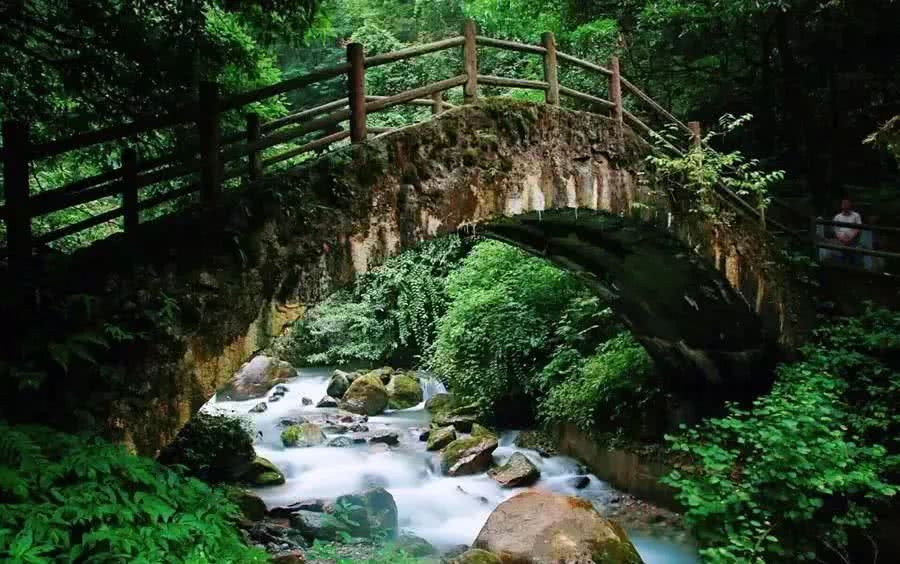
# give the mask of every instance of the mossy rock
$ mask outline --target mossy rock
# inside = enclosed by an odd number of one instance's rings
[[[167,465],[180,465],[186,467],[188,474],[208,482],[226,482],[239,480],[250,470],[256,456],[250,436],[242,420],[225,415],[200,412],[190,419],[179,432],[174,441],[161,450],[157,461]]]
[[[257,456],[254,460],[249,471],[242,477],[242,481],[255,486],[267,486],[284,484],[285,480],[284,476],[278,468],[272,462],[265,458]]]
[[[260,521],[265,517],[267,509],[266,505],[260,497],[240,487],[229,485],[223,487],[227,498],[235,504],[240,510],[243,517],[253,521]]]
[[[502,564],[502,560],[496,555],[483,549],[470,549],[452,560],[451,559],[451,564]]]
[[[423,392],[421,386],[414,376],[403,374],[394,374],[386,387],[389,397],[389,401],[388,406],[393,409],[406,409],[418,405],[423,400]]]
[[[376,370],[356,379],[350,386],[338,404],[340,408],[353,413],[371,416],[381,414],[388,405],[388,392]]]
[[[425,407],[429,412],[433,413],[448,409],[452,406],[454,399],[453,395],[448,393],[439,393],[434,395],[425,402]]]
[[[306,422],[299,425],[291,425],[282,431],[281,436],[281,440],[285,447],[307,447],[320,446],[325,442],[326,438],[320,427],[313,423]]]
[[[496,433],[486,427],[481,425],[477,423],[473,423],[471,431],[471,435],[474,437],[481,437],[497,439]]]
[[[443,473],[450,476],[456,476],[476,474],[486,471],[491,465],[493,461],[492,453],[498,447],[497,439],[471,436],[454,440],[443,450],[441,465]]]
[[[451,426],[441,428],[430,431],[426,446],[426,449],[430,451],[439,450],[445,447],[457,439],[455,428]]]

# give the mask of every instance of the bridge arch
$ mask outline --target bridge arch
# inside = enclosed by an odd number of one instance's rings
[[[172,438],[186,419],[254,353],[311,305],[388,257],[425,239],[455,232],[473,232],[507,241],[576,272],[608,298],[642,343],[686,393],[724,396],[754,382],[776,341],[790,345],[794,335],[784,281],[779,279],[771,252],[752,228],[737,224],[728,229],[703,223],[699,217],[679,212],[678,202],[646,185],[641,173],[647,146],[634,133],[606,117],[545,105],[490,99],[441,114],[437,119],[395,131],[276,177],[228,203],[217,215],[173,216],[145,226],[134,241],[114,236],[72,256],[66,290],[107,288],[105,309],[114,310],[151,287],[175,299],[183,313],[165,346],[124,345],[119,353],[134,381],[149,389],[138,402],[131,396],[111,401],[108,424],[140,451],[151,452]]]

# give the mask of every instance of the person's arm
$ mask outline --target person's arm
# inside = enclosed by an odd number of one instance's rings
[[[861,229],[851,229],[848,233],[847,242],[851,242],[858,239],[861,233]],[[851,223],[860,224],[862,223],[860,214],[854,213],[851,218],[849,222]]]

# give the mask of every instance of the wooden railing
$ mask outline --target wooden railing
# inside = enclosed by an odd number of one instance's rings
[[[12,120],[2,124],[5,203],[0,209],[6,223],[7,245],[0,253],[8,257],[12,268],[28,265],[35,248],[95,226],[120,219],[126,235],[140,230],[140,212],[191,194],[199,194],[197,204],[213,210],[222,204],[224,182],[240,178],[243,189],[252,189],[265,176],[267,168],[313,151],[320,151],[348,138],[354,144],[365,142],[370,133],[386,133],[390,129],[367,129],[367,116],[404,104],[430,107],[432,117],[454,106],[444,100],[444,92],[462,87],[464,104],[477,101],[479,85],[543,90],[545,103],[558,106],[561,96],[585,104],[594,111],[606,112],[621,126],[627,123],[641,133],[663,139],[648,125],[623,106],[623,91],[667,121],[673,123],[697,144],[700,137],[699,124],[681,122],[620,74],[618,59],[613,56],[606,67],[558,51],[553,33],[543,33],[540,46],[477,36],[474,22],[466,21],[462,35],[367,58],[358,42],[346,45],[347,62],[251,91],[223,97],[216,83],[201,83],[197,99],[170,113],[126,124],[82,133],[44,143],[30,143],[28,124]],[[366,69],[462,46],[461,74],[390,96],[366,96]],[[30,172],[33,162],[112,141],[126,148],[121,149],[119,168],[33,195],[30,186]],[[313,84],[345,76],[347,96],[263,122],[256,113],[246,113],[244,130],[224,136],[221,129],[225,112],[244,110],[248,105]],[[542,56],[544,73],[541,81],[478,74],[478,46]],[[121,206],[38,236],[32,235],[32,218],[116,195],[121,198]],[[137,136],[174,127],[192,128],[195,145],[187,156],[178,152],[143,160],[135,147]],[[560,63],[608,77],[607,99],[560,85],[558,70]],[[263,159],[262,151],[296,141],[315,133],[320,136]],[[182,185],[142,198],[148,187],[181,180]],[[752,214],[758,211],[732,193],[725,198]],[[350,126],[345,132],[337,127],[346,121]],[[672,151],[683,151],[667,142]]]
[[[883,246],[883,242],[879,241],[879,248],[870,248],[862,245],[862,232],[869,232],[873,234],[884,234],[890,237],[900,237],[900,227],[878,225],[850,223],[814,218],[811,223],[810,234],[815,254],[815,259],[819,260],[820,250],[826,250],[841,262],[847,263],[851,266],[862,266],[864,257],[871,257],[875,259],[890,259],[894,268],[876,268],[873,263],[871,270],[879,272],[884,272],[892,270],[896,273],[897,261],[900,257],[900,252],[885,250]],[[826,228],[845,227],[859,230],[861,232],[856,245],[852,246],[843,245],[831,238],[819,234],[819,225]],[[849,257],[856,257],[856,260],[844,260]]]

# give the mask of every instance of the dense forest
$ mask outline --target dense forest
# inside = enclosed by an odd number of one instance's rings
[[[803,216],[834,213],[839,198],[851,195],[866,217],[877,212],[890,225],[900,212],[900,38],[900,2],[891,0],[409,0],[82,0],[0,0],[0,120],[26,120],[36,142],[171,111],[196,96],[201,81],[217,81],[226,93],[243,92],[343,61],[347,43],[358,42],[372,55],[458,34],[465,19],[474,19],[483,35],[535,44],[543,31],[554,31],[560,50],[601,64],[618,55],[625,75],[680,118],[702,121],[714,147],[702,157],[702,169],[716,176],[737,163],[741,172],[725,181],[743,193],[786,200]],[[673,488],[704,562],[729,563],[870,561],[879,550],[873,531],[895,511],[900,472],[900,313],[871,305],[854,318],[820,318],[820,328],[793,360],[778,366],[769,392],[740,404],[716,405],[707,419],[686,415],[658,368],[607,304],[573,275],[501,242],[449,235],[391,258],[312,308],[270,352],[296,366],[366,363],[429,371],[492,426],[548,429],[570,423],[605,446],[652,449],[674,467],[665,482]],[[244,497],[209,471],[224,444],[252,452],[252,439],[238,421],[215,422],[198,440],[204,447],[168,464],[136,456],[98,437],[3,421],[0,413],[0,559],[21,562],[93,561],[262,562],[270,558],[237,530]],[[26,366],[49,366],[73,379],[81,369],[105,373],[91,352],[141,338],[107,322],[107,335],[77,334],[64,346],[35,346],[45,357]],[[118,167],[120,147],[106,144],[34,164],[32,190],[43,191]],[[447,51],[404,62],[401,73],[380,66],[367,73],[368,94],[390,94],[444,78],[460,63],[457,51]],[[275,97],[252,108],[266,119],[335,99],[346,87],[338,80]],[[487,48],[478,60],[483,73],[542,79],[539,59]],[[134,141],[149,158],[172,149],[193,156],[197,144],[188,131],[175,127]],[[36,233],[49,231],[118,206],[117,196],[35,218]],[[658,180],[696,182],[695,161],[653,155],[647,160]],[[392,127],[429,118],[429,109],[402,106],[370,117],[369,127]],[[121,230],[111,221],[54,243],[54,251],[68,252]],[[585,92],[606,93],[606,79],[568,68],[560,80]],[[3,389],[41,385],[31,372],[0,364]],[[164,325],[180,312],[165,299],[158,310],[141,312],[144,325]],[[537,101],[535,92],[489,87],[484,93]],[[376,562],[414,562],[409,554],[385,551]],[[243,126],[242,116],[225,114],[225,132]],[[810,261],[788,255],[815,277]],[[24,330],[40,340],[45,328],[29,327]],[[462,92],[449,92],[448,101],[462,103]],[[77,296],[87,311],[93,298]]]

